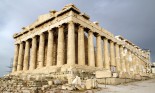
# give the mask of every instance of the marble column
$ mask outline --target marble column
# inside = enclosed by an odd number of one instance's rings
[[[125,62],[126,72],[130,72],[127,70],[129,70],[128,65],[129,61],[128,60],[128,49],[126,49],[125,58]]]
[[[121,67],[120,58],[120,54],[119,45],[117,44],[115,44],[116,54],[116,68],[118,72],[121,72]]]
[[[135,53],[134,58],[134,71],[136,75],[138,73],[137,68],[137,58]]]
[[[104,61],[105,69],[110,70],[110,66],[109,53],[108,44],[108,40],[109,39],[105,38],[103,40],[104,46],[103,44],[104,48]]]
[[[95,60],[94,51],[94,47],[93,38],[94,36],[92,31],[89,31],[88,34],[88,65],[94,67],[95,67]]]
[[[131,53],[130,51],[131,55],[131,59],[132,59],[130,63],[130,71],[134,72],[132,71],[134,71],[133,68],[134,70],[133,66],[133,62],[134,60],[132,51]]]
[[[102,49],[101,36],[99,35],[97,35],[96,40],[96,47],[97,47],[96,51],[97,51],[96,55],[97,59],[96,66],[99,67],[103,68],[103,64],[102,53]]]
[[[23,68],[23,58],[24,46],[23,42],[20,43],[19,53],[18,60],[17,71],[21,71]]]
[[[26,41],[25,52],[24,57],[24,61],[23,65],[24,63],[23,71],[27,71],[29,68],[29,59],[30,55],[29,57],[30,51],[30,44],[28,40]]]
[[[133,61],[132,56],[130,49],[128,52],[129,56],[129,72],[131,72],[132,66],[132,59]]]
[[[13,63],[13,67],[12,72],[16,72],[17,70],[18,59],[19,49],[19,45],[17,44],[16,43],[15,48],[14,59]]]
[[[33,37],[32,40],[32,45],[31,52],[30,56],[31,54],[30,61],[30,70],[34,70],[36,68],[37,62],[37,37]]]
[[[64,26],[60,26],[58,29],[58,42],[57,55],[57,66],[62,66],[64,63]]]
[[[126,51],[125,59],[126,71],[129,72],[129,51],[128,53],[129,50]]]
[[[127,52],[126,48],[123,48],[123,53],[122,51],[123,55],[123,60],[122,65],[123,63],[122,67],[123,65],[123,71],[126,72],[127,72],[126,65],[126,50]]]
[[[116,68],[115,57],[114,44],[114,42],[112,41],[110,41],[110,58],[111,70],[112,72],[116,72],[116,69],[115,66]]]
[[[125,68],[124,63],[125,63],[124,56],[123,50],[124,52],[123,47],[124,46],[120,45],[120,58],[121,68],[121,72],[125,72]]]
[[[67,64],[72,65],[76,64],[75,63],[75,29],[74,24],[71,20],[71,22],[69,22],[68,27],[68,40],[67,44],[68,42],[67,49]]]
[[[49,30],[48,33],[48,43],[47,56],[47,62],[46,66],[52,66],[53,58],[53,48],[54,40],[53,31]]]
[[[85,65],[85,52],[84,39],[84,28],[81,26],[79,26],[78,33],[78,64],[81,65]]]
[[[45,36],[43,32],[40,36],[39,47],[39,53],[38,57],[39,55],[38,59],[39,67],[37,68],[42,68],[44,65],[44,59],[45,45]]]

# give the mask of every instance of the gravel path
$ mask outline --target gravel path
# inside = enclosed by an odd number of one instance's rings
[[[96,92],[99,93],[155,93],[155,79],[151,79],[151,80],[142,81],[134,82],[122,85],[115,85],[117,86],[107,85],[106,89],[104,85],[100,85],[98,86],[102,88],[102,91]]]

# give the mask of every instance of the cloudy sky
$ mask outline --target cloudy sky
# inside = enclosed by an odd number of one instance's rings
[[[9,70],[7,66],[9,66],[14,53],[14,41],[12,37],[14,33],[21,31],[21,28],[30,24],[34,21],[35,21],[38,16],[42,14],[48,13],[49,11],[54,9],[59,11],[60,10],[67,4],[72,3],[76,5],[81,11],[86,13],[91,17],[90,21],[98,21],[102,27],[113,33],[115,35],[121,35],[134,43],[142,48],[149,49],[151,50],[151,53],[152,61],[155,61],[155,35],[155,0],[0,0],[0,76],[4,75],[4,74],[8,73]]]

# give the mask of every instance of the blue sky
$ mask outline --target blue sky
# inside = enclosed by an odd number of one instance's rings
[[[91,19],[89,20],[94,21],[98,21],[100,25],[101,26],[111,32],[115,35],[121,35],[134,43],[142,48],[149,49],[151,50],[151,55],[152,61],[155,61],[155,42],[152,40],[155,40],[155,0],[1,0],[0,3],[0,38],[1,36],[0,43],[0,60],[1,58],[0,67],[0,76],[1,76],[5,74],[10,70],[6,67],[10,65],[11,58],[13,58],[14,52],[14,45],[13,34],[21,31],[21,28],[30,24],[37,19],[38,16],[42,14],[48,13],[49,11],[54,9],[59,11],[60,10],[67,4],[72,3],[76,5],[82,12],[84,12],[89,15]]]

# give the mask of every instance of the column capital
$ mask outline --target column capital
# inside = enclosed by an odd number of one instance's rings
[[[110,40],[106,37],[102,36],[104,40],[108,40],[106,41]]]
[[[91,31],[89,28],[88,33],[93,33],[92,30]]]
[[[101,37],[101,36],[98,32],[97,37]]]
[[[59,28],[64,28],[64,25],[62,24],[57,27]]]
[[[42,34],[39,34],[39,36],[44,36],[44,33],[40,33]]]
[[[79,28],[85,29],[84,28],[84,26],[80,25],[79,24]]]
[[[32,37],[32,39],[36,39],[36,35]]]
[[[22,41],[18,44],[23,44],[25,42],[23,41]]]
[[[15,45],[19,46],[20,44],[21,43],[17,43],[13,45],[17,46]]]
[[[72,21],[67,22],[70,24],[74,24],[74,22]]]
[[[113,43],[115,42],[109,39],[110,44],[111,43]]]

